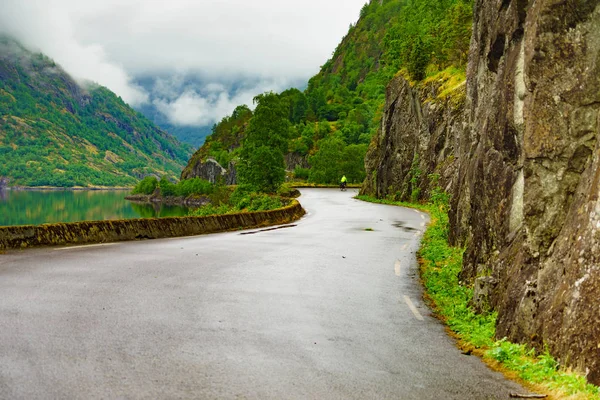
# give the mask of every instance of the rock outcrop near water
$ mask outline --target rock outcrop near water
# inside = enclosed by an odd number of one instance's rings
[[[236,165],[234,161],[229,162],[226,169],[222,166],[213,158],[209,157],[203,160],[202,157],[195,155],[190,160],[182,172],[181,179],[185,179],[200,178],[214,183],[220,179],[227,185],[233,185],[237,184],[237,174]],[[304,168],[308,168],[308,164],[307,157],[299,155],[296,153],[288,153],[285,157],[286,170],[291,172],[297,167]]]
[[[387,102],[380,132],[374,139],[366,160],[367,176],[362,192],[405,199],[427,197],[432,188],[439,185],[451,194],[451,240],[456,244],[467,245],[461,277],[466,283],[477,283],[490,293],[489,303],[498,313],[497,337],[530,344],[540,349],[546,348],[563,363],[587,375],[590,382],[600,383],[600,0],[477,0],[476,4],[466,86],[447,87],[448,81],[444,77],[413,86],[401,77],[394,79],[388,88]]]
[[[232,185],[237,183],[236,178],[235,165],[231,162],[228,169],[223,168],[214,158],[208,158],[203,161],[191,159],[187,166],[182,172],[181,179],[185,179],[200,178],[215,184],[219,180],[228,185]]]

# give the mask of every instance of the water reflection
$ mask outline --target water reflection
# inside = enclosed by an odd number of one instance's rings
[[[134,210],[139,214],[140,218],[171,217],[182,216],[187,215],[189,209],[187,207],[177,206],[166,206],[159,203],[153,203],[149,204],[145,203],[140,203],[132,202],[131,205]]]
[[[183,216],[188,214],[188,208],[179,206],[166,206],[158,204],[142,204],[129,202],[123,198],[129,193],[122,190],[89,190],[84,191],[56,190],[25,191],[19,190],[0,190],[0,226],[82,221],[145,218],[176,216]]]

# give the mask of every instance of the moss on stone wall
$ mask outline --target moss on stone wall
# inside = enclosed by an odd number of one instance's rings
[[[293,200],[291,204],[281,209],[266,211],[199,217],[181,217],[96,221],[35,225],[0,227],[0,250],[24,248],[36,246],[100,243],[143,239],[152,239],[196,235],[260,227],[288,223],[298,219],[303,216],[305,212],[298,201]]]

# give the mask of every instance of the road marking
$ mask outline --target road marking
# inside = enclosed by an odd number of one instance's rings
[[[117,243],[104,243],[100,244],[95,244],[87,245],[73,246],[58,248],[53,249],[56,250],[67,250],[84,248],[95,247],[106,246],[110,246],[115,244]]]
[[[421,227],[425,227],[426,224],[424,222],[420,224]]]
[[[395,272],[396,276],[400,276],[401,274],[401,264],[400,260],[396,260],[395,265]]]
[[[404,299],[409,308],[410,309],[417,320],[422,321],[424,320],[423,316],[420,314],[418,310],[412,302],[408,296],[404,295]]]
[[[244,232],[240,233],[240,235],[247,235],[256,234],[262,232],[266,232],[281,229],[296,227],[298,225],[293,224],[291,225],[287,225],[274,227],[260,230],[256,231]]]
[[[421,218],[424,220],[425,220],[425,216],[422,214],[420,214]]]

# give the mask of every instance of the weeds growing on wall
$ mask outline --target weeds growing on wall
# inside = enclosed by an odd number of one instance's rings
[[[487,361],[496,362],[501,369],[512,372],[517,377],[541,390],[547,391],[559,398],[568,397],[572,400],[583,400],[600,399],[600,388],[588,383],[584,377],[561,369],[557,361],[547,352],[536,355],[535,351],[523,345],[511,343],[504,339],[495,341],[496,313],[476,314],[469,305],[473,294],[471,288],[459,284],[458,275],[461,269],[464,249],[450,246],[448,242],[449,223],[448,218],[449,196],[438,188],[432,190],[430,203],[425,204],[407,203],[361,195],[356,198],[365,201],[415,208],[428,212],[431,219],[427,230],[423,237],[419,257],[422,281],[425,288],[425,296],[441,320],[443,320],[460,341],[462,346],[484,357]],[[430,177],[433,181],[437,177]]]

